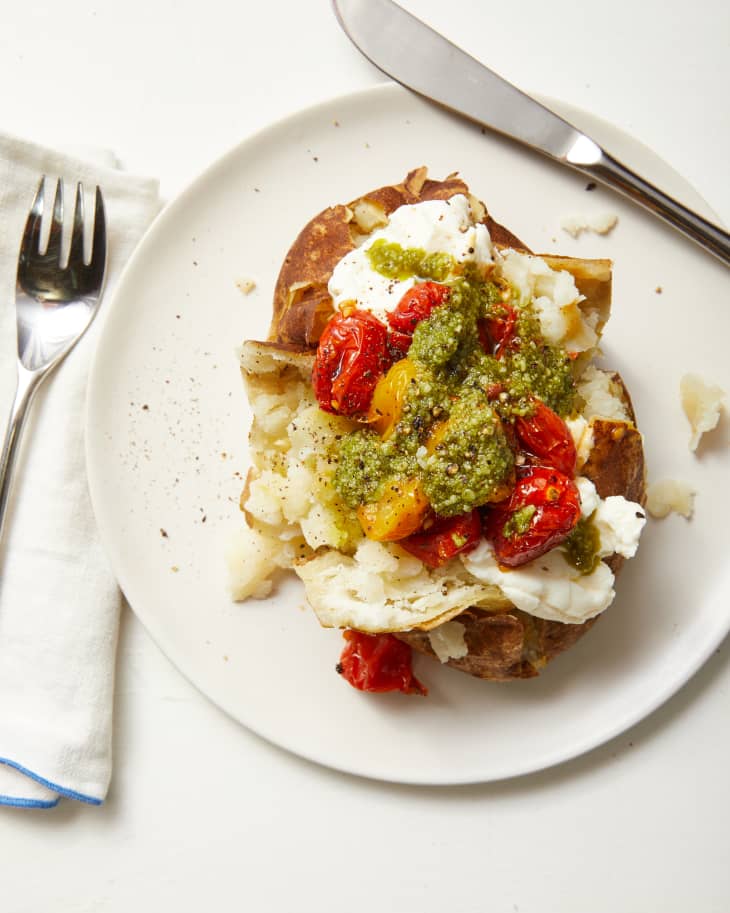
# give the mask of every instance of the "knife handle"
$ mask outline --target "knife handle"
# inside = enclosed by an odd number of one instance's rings
[[[726,265],[730,265],[730,234],[686,207],[645,180],[601,149],[601,154],[595,163],[579,168],[584,172],[612,186],[674,227],[718,258]]]

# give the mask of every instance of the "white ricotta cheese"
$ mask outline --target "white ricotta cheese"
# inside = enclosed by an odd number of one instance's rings
[[[507,570],[500,567],[490,544],[484,540],[475,550],[461,558],[467,571],[480,582],[497,585],[516,607],[537,617],[568,623],[581,623],[604,611],[616,596],[613,588],[614,574],[604,562],[599,562],[591,574],[583,575],[567,561],[560,546],[522,567]],[[592,515],[600,536],[599,557],[615,553],[628,557],[635,555],[640,534],[646,521],[641,505],[618,496],[600,500],[591,481],[580,476],[576,481],[581,498],[581,511],[584,518]]]
[[[428,253],[447,253],[460,263],[472,262],[482,266],[494,262],[491,241],[486,225],[474,223],[468,200],[460,193],[446,201],[430,201],[401,207],[392,213],[387,226],[372,233],[361,246],[350,252],[337,264],[329,281],[328,289],[336,308],[354,300],[360,309],[370,311],[384,322],[388,312],[394,309],[402,297],[415,283],[414,279],[399,281],[388,279],[372,269],[367,254],[370,247],[380,239],[397,244],[404,248],[419,248]]]

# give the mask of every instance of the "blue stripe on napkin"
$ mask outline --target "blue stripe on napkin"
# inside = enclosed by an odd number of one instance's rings
[[[4,764],[29,777],[48,789],[56,792],[61,796],[97,806],[102,804],[103,800],[76,792],[53,783],[38,775],[12,760],[0,757],[0,763]],[[59,800],[48,802],[37,800],[14,799],[0,795],[0,804],[15,805],[26,807],[52,807],[57,804]]]
[[[47,800],[29,799],[7,796],[0,794],[0,805],[12,807],[31,808],[43,808],[43,809],[55,807],[60,802],[60,797],[53,800]]]

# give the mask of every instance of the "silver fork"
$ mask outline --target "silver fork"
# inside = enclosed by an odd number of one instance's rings
[[[82,185],[77,184],[70,249],[67,262],[62,261],[63,209],[63,182],[59,179],[56,185],[49,239],[44,252],[40,250],[41,226],[45,203],[45,178],[42,178],[27,220],[19,254],[16,288],[17,358],[17,385],[0,460],[0,539],[2,534],[14,463],[25,419],[34,395],[43,379],[61,362],[83,335],[97,311],[103,286],[107,255],[106,222],[101,190],[97,186],[90,260],[86,262],[84,256],[84,195]]]

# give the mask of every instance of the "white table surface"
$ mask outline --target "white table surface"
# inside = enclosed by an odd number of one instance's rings
[[[727,721],[730,674],[727,641],[683,690],[645,722],[592,753],[554,769],[512,781],[461,788],[409,788],[361,780],[312,765],[266,744],[219,712],[177,672],[128,609],[123,617],[118,667],[114,777],[108,801],[98,809],[67,802],[50,811],[0,810],[0,909],[5,913],[230,909],[277,911],[509,911],[725,911],[730,903],[727,820],[730,809],[730,738]],[[0,5],[0,128],[48,144],[83,144],[113,147],[129,170],[160,176],[165,197],[171,197],[218,155],[263,124],[318,100],[384,80],[341,34],[326,0],[283,0],[273,3],[176,0],[68,0],[64,3],[3,1]],[[487,3],[483,0],[412,0],[406,6],[520,86],[571,102],[606,118],[652,147],[695,186],[725,222],[730,223],[730,114],[730,8],[725,0],[574,2]]]

